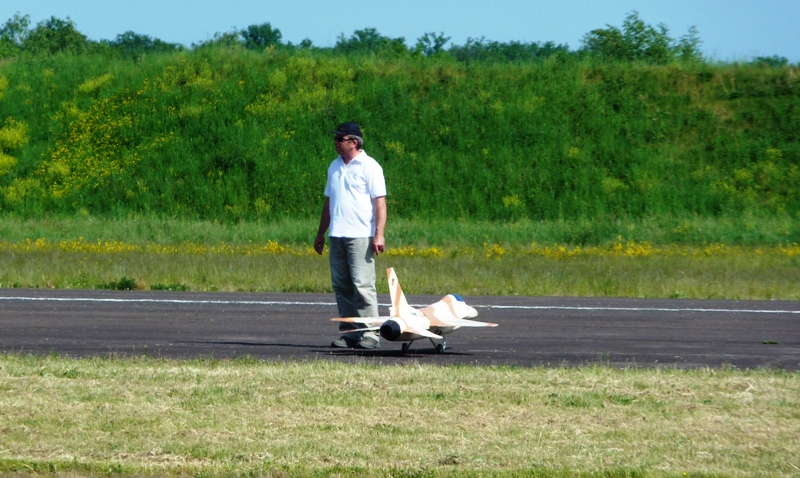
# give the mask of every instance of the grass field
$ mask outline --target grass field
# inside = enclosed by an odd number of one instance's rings
[[[430,249],[391,251],[376,261],[378,269],[394,267],[403,274],[405,287],[410,294],[440,294],[447,290],[467,295],[502,295],[721,299],[800,300],[800,257],[778,249],[733,248],[708,255],[701,250],[689,250],[686,255],[610,256],[588,253],[571,257],[551,257],[511,251],[498,256],[498,248],[478,248],[472,251],[456,250],[456,257],[429,257]],[[68,252],[57,250],[10,251],[0,243],[0,260],[6,265],[0,273],[0,287],[87,289],[114,289],[281,292],[331,292],[327,258],[305,253],[298,255],[288,252],[245,253],[227,249],[186,254],[167,252]],[[388,292],[385,283],[378,281],[379,292]]]
[[[780,238],[797,227],[780,221],[755,223],[749,228],[740,223],[714,222],[616,225],[618,236],[596,229],[584,229],[586,236],[599,238],[581,246],[553,242],[582,229],[579,223],[553,223],[472,224],[442,221],[426,228],[415,222],[400,220],[388,229],[389,250],[377,259],[377,269],[393,267],[402,272],[409,294],[436,294],[451,290],[468,295],[596,296],[668,298],[800,300],[800,246]],[[0,286],[87,289],[162,289],[208,291],[307,292],[331,292],[327,260],[313,252],[310,242],[316,227],[311,221],[295,221],[276,224],[226,224],[138,219],[121,221],[76,218],[58,221],[4,221],[0,227],[0,259],[6,265],[0,272]],[[694,240],[666,243],[663,238],[680,232]],[[385,285],[379,281],[380,292],[386,292]],[[718,238],[728,240],[728,244],[713,241]],[[645,237],[663,239],[653,243]]]
[[[268,363],[246,359],[231,361],[181,361],[103,358],[82,359],[4,355],[0,357],[0,472],[7,474],[174,476],[796,476],[800,471],[800,374],[775,371],[698,370],[585,368],[533,368],[406,365],[346,364],[319,361],[304,363]]]

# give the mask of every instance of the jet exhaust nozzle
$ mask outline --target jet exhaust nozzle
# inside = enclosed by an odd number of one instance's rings
[[[398,320],[394,319],[389,319],[382,324],[379,330],[380,335],[385,339],[390,341],[394,341],[398,340],[403,332],[404,326]]]

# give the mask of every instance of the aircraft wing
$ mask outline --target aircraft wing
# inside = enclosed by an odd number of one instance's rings
[[[466,327],[495,327],[499,324],[463,319],[459,319],[455,320],[448,320],[445,324],[449,326]]]
[[[444,338],[439,335],[435,334],[431,332],[427,329],[421,329],[407,328],[402,331],[405,333],[415,334],[420,336],[440,340]],[[345,333],[363,332],[372,331],[379,331],[381,326],[371,326],[369,327],[342,331]]]
[[[380,330],[380,326],[370,326],[370,327],[354,329],[349,329],[342,331],[339,332],[348,333],[375,331],[379,331]]]
[[[338,322],[354,323],[363,324],[367,325],[371,327],[374,326],[380,327],[385,321],[392,317],[386,316],[384,317],[359,317],[337,318],[332,318],[331,321]]]
[[[403,331],[407,333],[416,334],[428,338],[441,340],[443,337],[434,333],[427,329],[418,329],[408,328]]]
[[[367,326],[367,327],[344,331],[348,333],[357,332],[376,331],[380,329],[381,325],[388,320],[394,318],[389,316],[384,317],[362,317],[334,318],[330,321],[363,324]],[[439,340],[443,339],[443,337],[434,333],[427,329],[419,328],[411,328],[409,327],[402,330],[405,333],[415,334],[420,336]],[[466,321],[470,323],[474,321]]]

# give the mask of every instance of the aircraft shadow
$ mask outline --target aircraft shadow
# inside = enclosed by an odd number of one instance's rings
[[[415,349],[411,348],[405,351],[399,349],[393,350],[380,349],[380,350],[344,349],[332,349],[319,350],[316,352],[328,354],[334,356],[340,356],[344,357],[349,356],[369,357],[416,358],[434,356],[448,357],[449,356],[471,356],[472,354],[455,352],[447,350],[442,353],[438,353],[435,349]]]
[[[409,358],[433,356],[470,356],[474,354],[456,352],[448,349],[442,353],[438,353],[435,348],[410,348],[405,351],[398,349],[394,349],[390,350],[386,349],[370,350],[356,349],[338,349],[326,347],[318,345],[279,343],[232,341],[177,341],[174,343],[191,344],[198,344],[232,346],[253,347],[281,347],[297,349],[308,349],[313,352],[337,356],[385,357],[404,358]]]
[[[244,342],[229,341],[177,341],[174,343],[195,344],[224,345],[235,346],[260,347],[276,347],[299,348],[311,349],[321,347],[318,345],[297,344],[277,343]]]

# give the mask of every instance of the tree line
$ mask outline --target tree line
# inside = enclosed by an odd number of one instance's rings
[[[464,45],[453,44],[444,33],[426,33],[410,47],[404,37],[393,38],[380,34],[374,27],[357,30],[348,37],[341,33],[333,47],[316,47],[309,38],[297,44],[283,41],[281,31],[269,23],[255,24],[241,30],[215,34],[213,38],[187,47],[181,44],[168,42],[143,34],[127,31],[118,35],[112,40],[91,40],[79,31],[73,20],[52,17],[32,26],[29,15],[17,14],[7,20],[0,30],[0,58],[43,55],[62,52],[83,53],[97,52],[132,57],[150,54],[192,50],[217,45],[237,46],[252,50],[278,49],[297,50],[311,50],[339,55],[362,55],[395,56],[414,55],[427,56],[448,55],[461,62],[480,61],[528,61],[553,57],[595,57],[610,61],[632,61],[653,64],[664,64],[676,61],[685,62],[699,62],[704,60],[700,50],[701,41],[694,26],[680,38],[673,38],[665,24],[651,25],[640,18],[638,12],[634,11],[626,16],[621,27],[608,25],[585,34],[578,49],[572,51],[567,45],[550,42],[500,42],[488,40],[484,37],[467,39]],[[787,64],[786,59],[781,57],[765,57],[754,60],[775,65]]]

